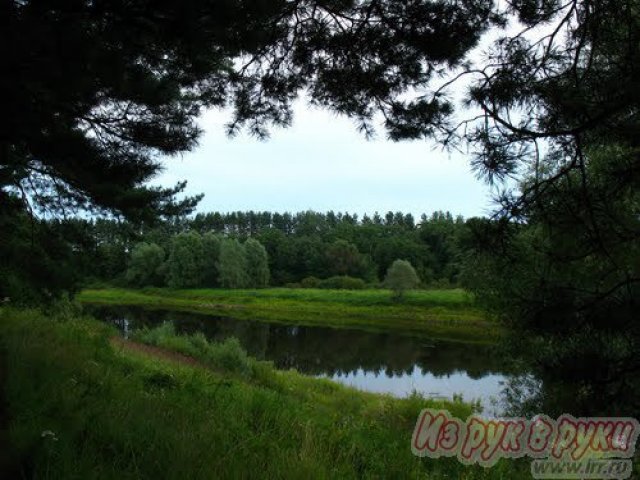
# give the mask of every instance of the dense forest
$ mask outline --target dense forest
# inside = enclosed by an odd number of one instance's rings
[[[458,284],[463,256],[466,221],[447,212],[424,213],[417,221],[412,215],[399,212],[358,216],[357,214],[307,211],[294,213],[248,212],[200,213],[193,216],[175,218],[147,227],[113,219],[72,219],[47,222],[46,228],[52,233],[51,238],[67,239],[61,245],[74,269],[72,289],[85,285],[104,283],[126,286],[219,287],[227,288],[277,286],[344,288],[360,288],[379,285],[392,262],[398,259],[408,260],[414,268],[423,286],[452,286]]]

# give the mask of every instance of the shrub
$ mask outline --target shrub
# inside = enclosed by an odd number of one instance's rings
[[[215,344],[209,344],[209,355],[212,362],[226,370],[247,375],[251,374],[251,366],[246,352],[242,347],[239,340],[232,336],[221,343]]]
[[[133,337],[135,340],[152,345],[159,346],[169,338],[176,335],[174,325],[170,322],[165,322],[154,328],[143,327],[143,328],[134,332]]]
[[[199,360],[205,365],[244,375],[252,375],[252,363],[237,338],[229,338],[220,343],[212,343],[200,332],[189,335],[177,335],[172,322],[166,322],[154,328],[143,328],[133,333],[133,339],[143,343],[175,351]]]
[[[300,283],[301,288],[319,288],[321,283],[321,281],[319,278],[312,276],[304,278]]]

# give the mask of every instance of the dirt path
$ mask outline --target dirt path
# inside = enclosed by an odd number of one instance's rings
[[[180,353],[159,347],[144,344],[124,339],[120,337],[111,337],[111,343],[114,348],[142,353],[146,355],[171,361],[196,367],[211,370],[206,365],[194,358]]]

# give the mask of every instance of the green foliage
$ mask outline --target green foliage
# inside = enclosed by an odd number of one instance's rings
[[[159,346],[163,346],[160,345],[176,335],[174,324],[170,322],[165,322],[154,328],[149,328],[145,327],[134,332],[133,339],[152,345]]]
[[[463,278],[466,284],[488,308],[493,308],[513,330],[515,337],[510,343],[531,367],[543,373],[546,383],[581,387],[572,395],[574,408],[596,414],[614,414],[635,415],[640,412],[639,391],[631,379],[640,369],[640,363],[635,352],[640,341],[640,327],[637,321],[637,309],[640,299],[638,284],[640,273],[640,219],[638,215],[640,178],[619,175],[620,169],[631,163],[634,152],[618,147],[589,150],[589,162],[582,171],[568,173],[551,188],[539,193],[537,199],[526,208],[527,223],[475,220],[468,240],[473,247],[468,256]],[[553,175],[552,165],[547,163],[549,175]],[[597,400],[589,392],[599,391]]]
[[[197,232],[191,232],[180,233],[172,239],[171,251],[167,261],[167,283],[172,288],[190,288],[202,285],[203,271],[203,245],[201,237]]]
[[[252,375],[252,363],[236,338],[230,338],[221,343],[210,343],[201,332],[189,335],[177,335],[172,322],[166,322],[152,329],[146,328],[134,332],[133,339],[144,343],[178,352],[201,361],[204,365],[243,375]]]
[[[97,273],[94,269],[92,276],[89,272],[88,276],[101,279],[116,279],[126,270],[128,257],[123,245],[115,243],[105,243],[97,246],[95,258],[98,263],[97,268]]]
[[[219,284],[225,288],[243,288],[247,286],[250,280],[247,274],[247,260],[244,246],[236,239],[225,239],[221,241],[220,250],[220,254],[217,266],[219,274]]]
[[[192,218],[182,218],[141,228],[132,223],[112,220],[85,220],[73,219],[57,222],[44,222],[47,229],[52,230],[68,251],[75,275],[86,285],[163,285],[167,284],[167,267],[153,279],[138,279],[136,274],[127,281],[126,270],[137,243],[157,244],[169,255],[173,248],[173,239],[181,233],[196,232],[202,236],[201,280],[196,287],[219,287],[217,267],[221,240],[231,233],[241,243],[250,238],[263,245],[267,253],[270,284],[300,283],[306,277],[327,278],[336,275],[336,271],[348,271],[350,276],[363,279],[369,285],[377,285],[379,276],[383,277],[393,260],[401,256],[411,262],[424,285],[442,280],[447,285],[456,285],[460,251],[459,240],[466,228],[464,221],[447,213],[436,212],[430,216],[423,215],[419,225],[399,212],[388,215],[388,221],[374,215],[374,221],[365,215],[361,221],[354,215],[329,212],[325,214],[309,211],[296,214],[279,215],[268,212],[246,212],[199,214]],[[262,249],[256,247],[253,276],[260,276],[261,280],[253,285],[265,285],[266,271]],[[152,274],[141,269],[143,278]]]
[[[75,319],[81,316],[82,310],[82,305],[74,299],[70,298],[68,294],[62,294],[61,296],[56,298],[42,309],[45,315],[52,319],[59,321],[67,321]]]
[[[228,338],[214,348],[209,345],[208,353],[206,358],[210,359],[213,363],[220,365],[223,369],[234,372],[249,374],[252,370],[252,364],[247,356],[246,352],[241,345],[237,338]]]
[[[148,243],[157,243],[161,248],[164,244],[170,253],[173,248],[173,239],[181,232],[202,231],[202,254],[200,271],[193,272],[202,279],[195,287],[218,286],[219,244],[223,238],[219,232],[226,231],[246,232],[253,228],[268,252],[269,270],[275,269],[274,281],[290,278],[304,279],[307,272],[317,279],[300,283],[306,288],[318,288],[323,277],[328,288],[363,288],[360,281],[346,286],[338,281],[326,281],[330,268],[327,251],[336,246],[335,236],[350,238],[351,242],[336,242],[340,248],[334,248],[333,252],[339,260],[341,250],[345,260],[355,259],[355,265],[365,265],[367,270],[376,264],[360,251],[374,251],[373,256],[385,264],[394,252],[407,252],[421,264],[433,266],[429,244],[421,244],[422,231],[436,221],[446,225],[451,234],[441,238],[451,248],[456,248],[457,239],[465,228],[464,222],[447,214],[434,214],[430,217],[424,216],[418,226],[405,222],[405,216],[399,213],[388,215],[388,222],[380,218],[359,223],[356,217],[345,214],[306,212],[302,214],[283,216],[283,220],[279,220],[279,215],[266,212],[237,212],[233,215],[209,214],[170,223],[162,223],[137,235]],[[102,285],[121,285],[120,277],[125,277],[124,272],[111,278],[108,264],[110,259],[103,252],[113,251],[116,258],[126,257],[127,249],[134,253],[139,245],[131,246],[135,228],[130,223],[102,220],[94,222],[70,221],[53,225],[69,238],[63,231],[82,232],[74,235],[79,239],[72,245],[86,275],[85,284],[101,285],[94,275],[104,278]],[[143,263],[138,270],[141,276],[129,274],[134,286],[166,285],[168,261],[158,270]],[[272,228],[274,217],[283,229],[290,229],[294,232],[285,236],[281,230]],[[321,233],[313,237],[298,236],[296,232],[307,232],[312,230]],[[367,285],[377,285],[374,272],[374,281],[368,281]],[[370,274],[365,270],[363,276],[370,279]],[[423,272],[431,271],[431,267],[423,267]],[[97,251],[94,247],[95,243],[101,246]],[[401,239],[397,243],[388,239]],[[249,285],[242,282],[233,285]],[[385,254],[378,257],[377,251]],[[386,245],[381,250],[378,245]],[[190,260],[186,265],[194,265]],[[358,253],[352,248],[356,245]],[[193,255],[184,256],[192,259]]]
[[[71,246],[53,224],[29,218],[27,215],[15,210],[11,204],[4,204],[0,201],[0,300],[8,299],[15,305],[48,304],[66,292],[73,293],[78,289],[80,273],[76,267],[77,258]]]
[[[390,212],[383,218],[377,214],[370,217],[365,215],[360,221],[356,215],[331,212],[323,213],[309,211],[290,214],[251,211],[226,214],[214,213],[197,214],[190,224],[191,228],[201,231],[215,230],[219,232],[232,231],[242,237],[250,235],[258,239],[267,249],[273,285],[281,285],[300,282],[306,277],[325,278],[341,274],[362,278],[368,283],[375,283],[384,276],[388,268],[396,258],[405,258],[411,262],[423,283],[444,279],[453,284],[457,282],[460,261],[459,240],[465,228],[465,221],[446,212],[435,212],[430,215],[423,214],[417,224],[411,215]]]
[[[378,266],[378,274],[380,278],[384,278],[389,268],[394,261],[399,258],[405,258],[416,266],[422,280],[426,283],[431,280],[438,269],[435,259],[431,251],[431,244],[424,241],[423,233],[428,226],[426,221],[414,235],[400,234],[395,232],[390,235],[386,235],[373,244],[373,257]],[[453,241],[453,236],[447,240]]]
[[[365,260],[358,250],[356,246],[344,240],[337,240],[328,246],[326,252],[328,263],[328,270],[332,276],[361,276],[365,274],[366,270]]]
[[[640,303],[638,192],[640,188],[639,150],[640,124],[637,114],[640,98],[636,95],[638,74],[631,59],[640,57],[640,42],[635,41],[640,31],[640,13],[638,1],[597,0],[565,3],[524,1],[513,3],[513,12],[526,27],[527,41],[518,34],[500,39],[501,48],[490,49],[483,61],[485,67],[470,89],[469,102],[486,112],[472,130],[468,122],[461,122],[469,141],[477,147],[474,164],[480,176],[497,185],[499,206],[493,221],[477,221],[470,237],[475,248],[468,253],[464,277],[469,286],[514,329],[511,344],[537,372],[542,373],[545,385],[556,383],[572,396],[575,411],[595,415],[623,412],[635,416],[640,410],[639,391],[630,385],[640,372],[639,356],[630,354],[640,343],[637,310]],[[545,31],[566,32],[563,36],[547,35]]]
[[[213,287],[218,286],[218,280],[219,274],[217,265],[220,254],[221,237],[212,232],[208,232],[202,235],[202,278],[203,286],[208,287]]]
[[[132,251],[128,269],[126,273],[126,280],[131,285],[140,287],[145,286],[160,286],[164,284],[165,268],[165,253],[163,249],[156,244],[143,242],[136,245]]]
[[[246,259],[248,286],[254,288],[263,288],[268,286],[270,277],[269,262],[267,251],[261,243],[253,238],[248,238],[244,244]]]
[[[385,219],[375,214],[372,219],[365,215],[360,221],[356,215],[330,212],[324,213],[310,211],[288,214],[251,212],[215,213],[198,214],[192,221],[186,221],[184,227],[202,232],[215,231],[221,233],[233,231],[239,238],[250,237],[259,240],[268,252],[272,284],[281,285],[300,282],[306,277],[327,278],[332,276],[347,275],[363,279],[370,284],[374,284],[385,275],[388,268],[396,258],[405,258],[411,262],[423,283],[444,279],[453,284],[457,281],[460,259],[459,240],[465,228],[465,221],[460,217],[455,218],[448,212],[435,212],[429,216],[424,214],[417,224],[411,215],[389,212]]]
[[[415,271],[410,262],[398,259],[394,261],[387,272],[384,283],[386,287],[392,290],[396,298],[401,298],[406,291],[417,287],[420,281]]]
[[[300,286],[303,288],[319,288],[322,281],[316,277],[311,276],[309,277],[305,277],[302,281],[301,279]]]

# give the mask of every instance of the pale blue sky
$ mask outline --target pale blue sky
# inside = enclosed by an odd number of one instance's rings
[[[469,158],[462,154],[444,152],[432,142],[420,141],[395,143],[384,139],[384,131],[374,140],[367,140],[356,129],[352,121],[325,111],[308,107],[300,102],[296,104],[294,124],[290,128],[272,130],[271,139],[260,141],[244,134],[231,139],[225,135],[224,124],[231,118],[227,111],[210,111],[201,118],[201,125],[205,131],[197,148],[181,157],[165,160],[166,171],[157,179],[162,185],[169,185],[183,179],[188,181],[188,194],[204,193],[205,197],[198,208],[199,212],[213,211],[262,210],[295,212],[309,209],[319,211],[347,211],[360,214],[377,212],[400,211],[416,215],[437,210],[446,210],[469,217],[487,214],[492,209],[488,187],[475,178],[469,167]]]

